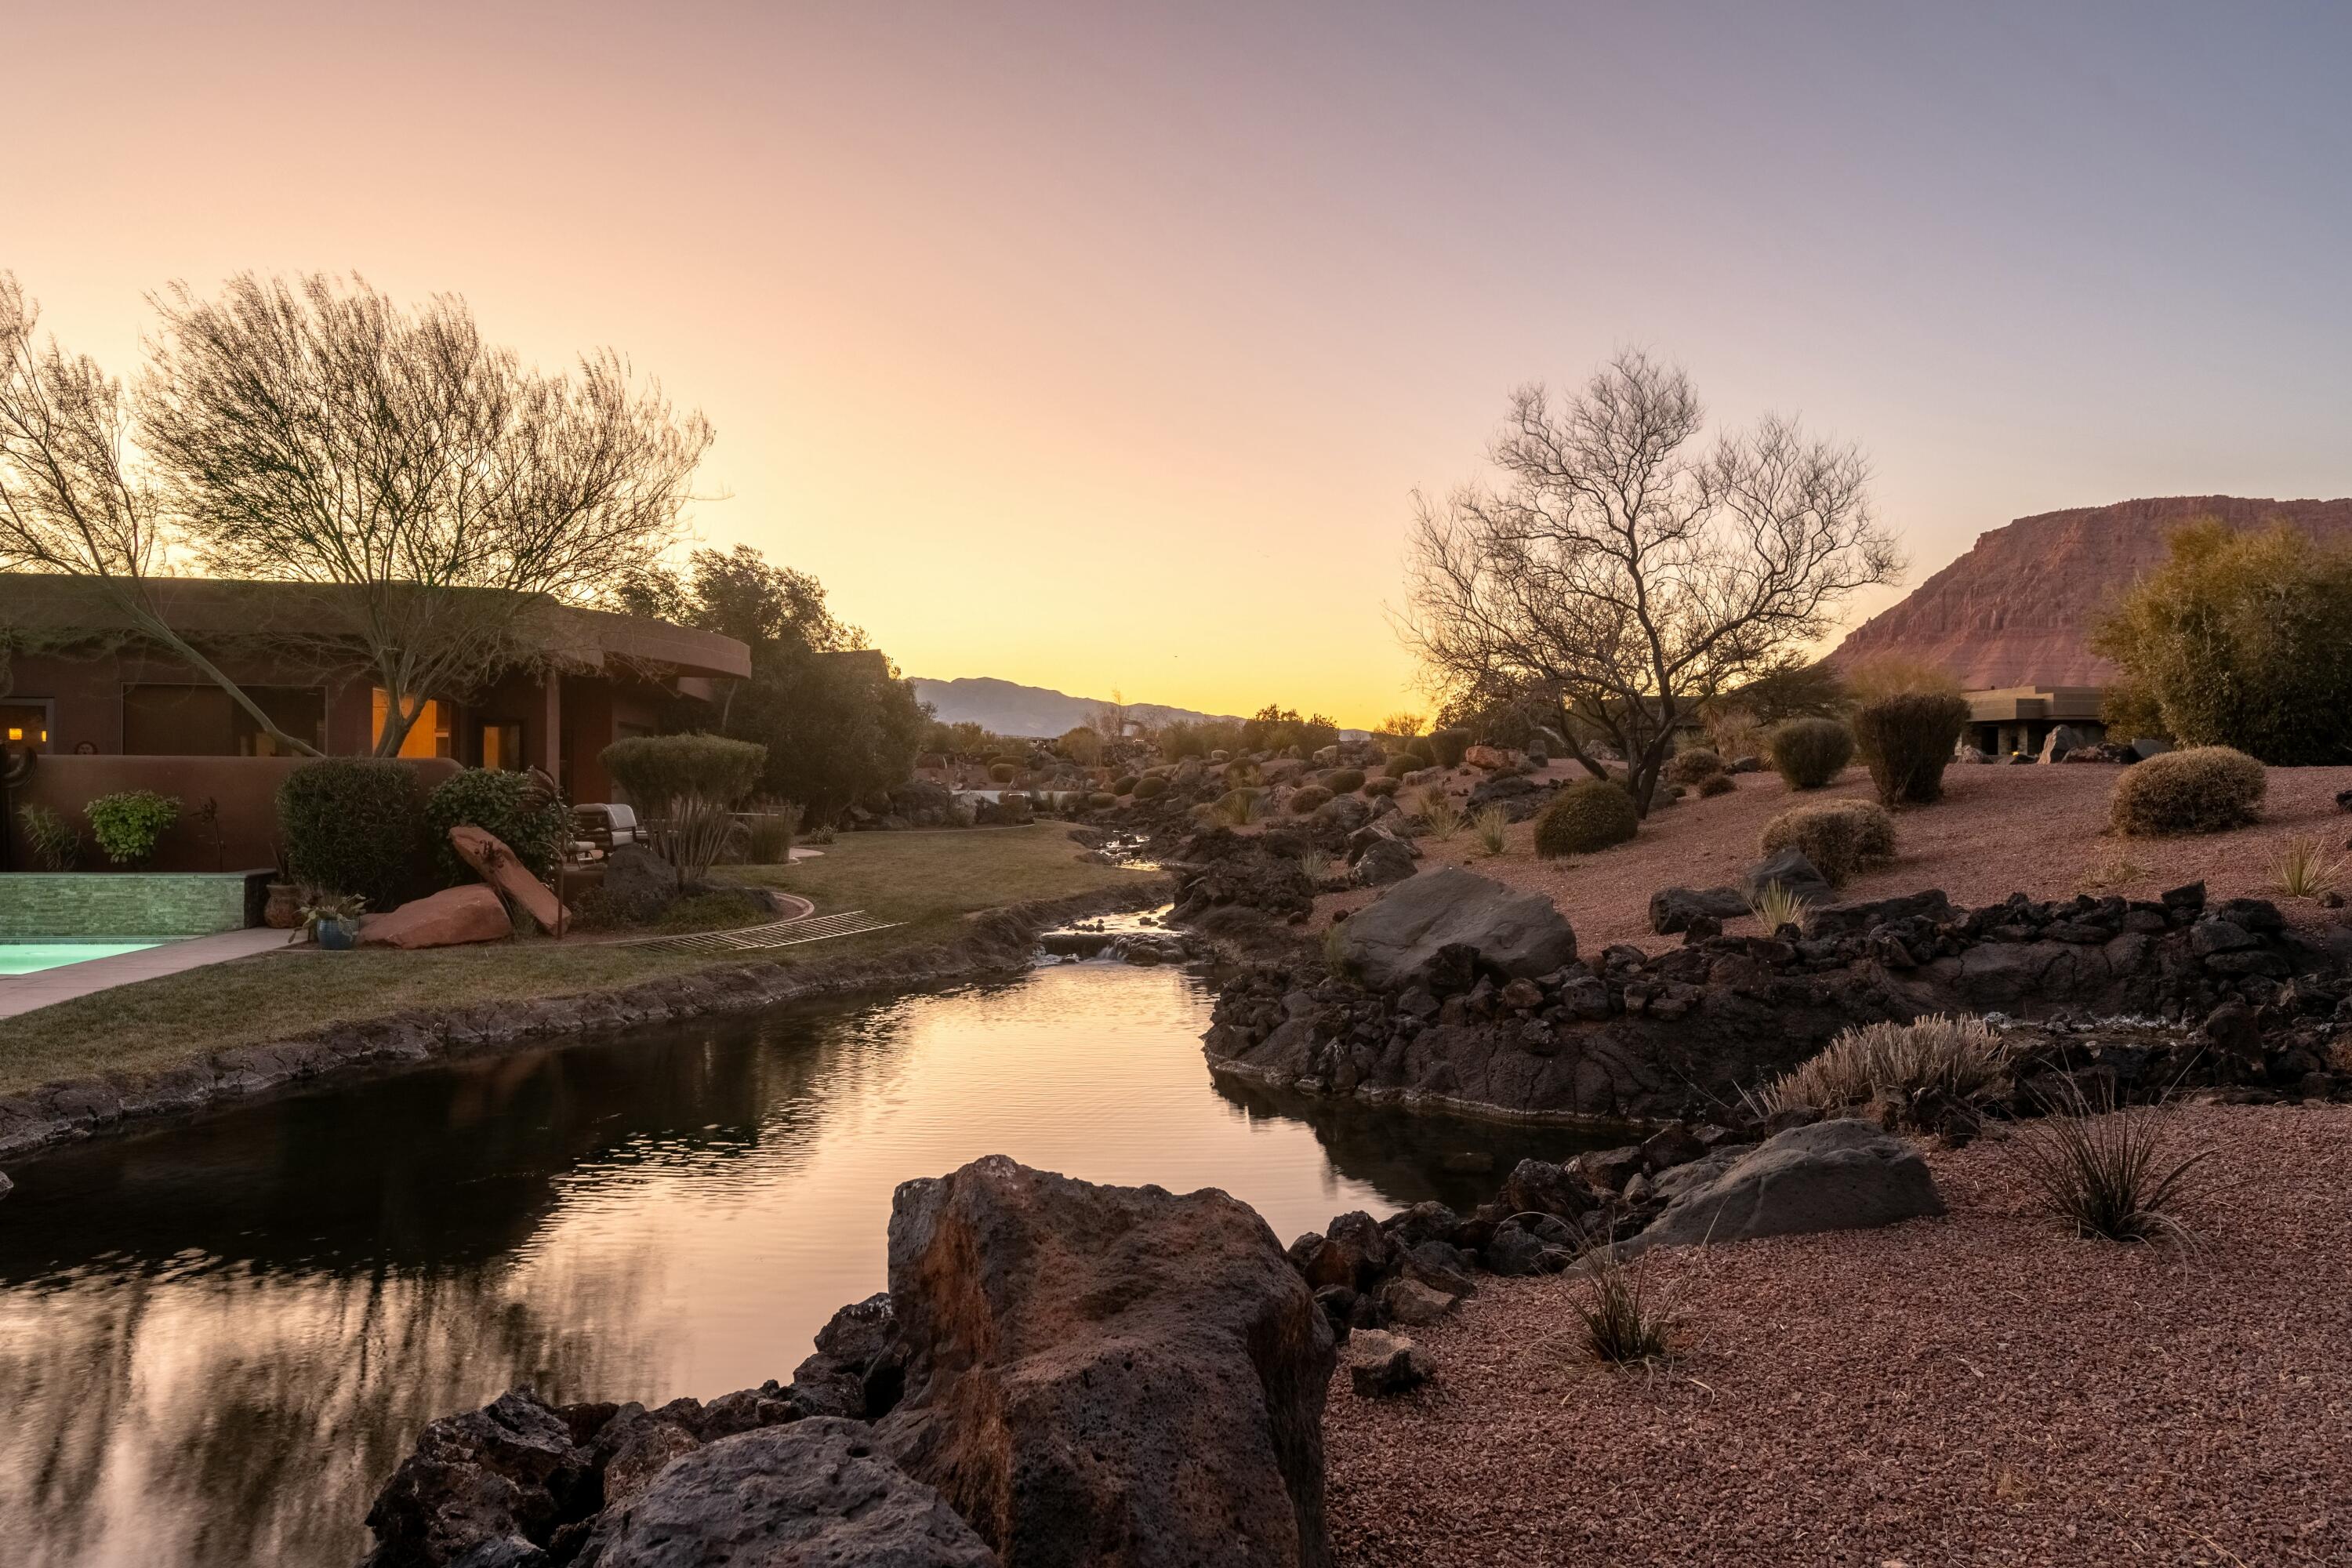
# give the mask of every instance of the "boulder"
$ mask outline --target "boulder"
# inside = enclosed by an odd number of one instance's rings
[[[1351,873],[1353,884],[1360,888],[1390,885],[1412,877],[1415,871],[1415,850],[1411,845],[1393,837],[1385,837],[1370,845],[1357,859]]]
[[[1518,760],[1509,750],[1487,745],[1473,745],[1465,752],[1464,761],[1467,765],[1484,772],[1496,772],[1519,765]]]
[[[1481,965],[1506,977],[1536,977],[1559,969],[1576,957],[1575,936],[1568,920],[1540,893],[1518,892],[1459,867],[1446,867],[1406,879],[1345,922],[1340,944],[1344,958],[1365,984],[1378,990],[1398,989],[1423,979],[1442,949],[1457,944],[1475,949]]]
[[[1513,1214],[1537,1214],[1576,1219],[1596,1205],[1594,1191],[1578,1176],[1573,1167],[1529,1158],[1521,1160],[1507,1179],[1502,1189],[1502,1201]]]
[[[1924,918],[1938,924],[1954,921],[1960,917],[1941,889],[1930,890],[1872,900],[1860,900],[1832,904],[1811,910],[1806,924],[1808,935],[1817,939],[1845,934],[1864,934],[1881,926],[1913,918]]]
[[[876,1426],[878,1437],[909,1475],[940,1488],[951,1506],[1007,1561],[1049,1568],[1113,1562],[1133,1568],[1220,1563],[1320,1568],[1331,1559],[1323,1513],[1322,1409],[1335,1359],[1330,1322],[1259,1215],[1223,1192],[1096,1185],[992,1157],[898,1189],[888,1235],[890,1298],[908,1357],[903,1400]]]
[[[832,1417],[815,1418],[719,1439],[668,1465],[637,1498],[602,1515],[580,1561],[595,1568],[812,1568],[818,1564],[856,1564],[860,1568],[995,1568],[999,1558],[934,1489],[907,1475],[884,1452],[866,1423]]]
[[[1688,930],[1694,919],[1704,917],[1720,921],[1740,918],[1748,914],[1747,898],[1736,889],[1725,888],[1696,889],[1677,887],[1661,889],[1652,895],[1649,906],[1649,919],[1653,931],[1660,934],[1674,934]]]
[[[679,878],[676,868],[646,845],[631,844],[615,847],[605,858],[603,892],[614,915],[629,924],[652,923],[679,895]]]
[[[1475,817],[1489,806],[1501,805],[1507,819],[1514,823],[1530,820],[1550,798],[1556,786],[1549,786],[1523,773],[1512,773],[1486,776],[1473,786],[1465,804],[1465,815]]]
[[[550,889],[498,837],[473,824],[458,824],[446,830],[450,846],[458,858],[512,904],[531,917],[541,928],[552,931],[562,930],[568,912]]]
[[[1776,883],[1811,904],[1822,905],[1830,902],[1834,894],[1827,879],[1801,850],[1790,845],[1744,871],[1738,885],[1743,893],[1753,897],[1766,886]]]
[[[816,1335],[814,1352],[799,1363],[792,1387],[795,1404],[810,1414],[865,1419],[885,1413],[898,1397],[900,1373],[891,1300],[887,1291],[839,1309]]]
[[[593,1479],[590,1458],[562,1415],[528,1389],[514,1389],[481,1409],[432,1421],[374,1500],[365,1520],[378,1544],[367,1562],[388,1568],[445,1568],[478,1546],[508,1537],[543,1542],[557,1522],[578,1510],[583,1489]]]
[[[1947,1212],[1918,1148],[1868,1121],[1849,1117],[1786,1131],[1727,1163],[1712,1178],[1682,1187],[1664,1213],[1622,1248],[1628,1256],[1660,1246],[1722,1244],[1772,1236],[1871,1227]]]
[[[1364,1330],[1350,1335],[1347,1358],[1352,1390],[1360,1397],[1381,1397],[1411,1390],[1431,1380],[1435,1371],[1434,1362],[1409,1337],[1377,1330]]]
[[[2053,727],[2047,735],[2039,754],[2040,762],[2053,763],[2063,762],[2070,752],[2089,743],[2086,737],[2071,726],[2063,723]]]
[[[360,925],[359,945],[414,949],[432,948],[499,940],[512,935],[512,923],[496,889],[483,884],[474,884],[446,889],[398,906],[389,912],[364,916]]]
[[[1386,1321],[1414,1327],[1438,1321],[1453,1309],[1460,1298],[1408,1278],[1391,1279],[1380,1294],[1380,1301]]]

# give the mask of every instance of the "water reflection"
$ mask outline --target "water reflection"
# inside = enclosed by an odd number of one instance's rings
[[[1045,970],[1017,982],[826,1012],[646,1032],[625,1040],[464,1064],[229,1113],[143,1139],[108,1142],[21,1168],[0,1225],[0,1534],[11,1565],[331,1563],[357,1560],[365,1503],[425,1421],[527,1380],[558,1399],[714,1394],[790,1373],[827,1313],[882,1283],[884,1228],[895,1184],[994,1152],[1097,1180],[1224,1188],[1255,1206],[1283,1238],[1356,1205],[1380,1213],[1431,1194],[1463,1203],[1492,1190],[1494,1175],[1444,1167],[1575,1147],[1560,1131],[1387,1118],[1344,1107],[1298,1106],[1213,1086],[1198,1051],[1209,996],[1182,973],[1088,963]]]

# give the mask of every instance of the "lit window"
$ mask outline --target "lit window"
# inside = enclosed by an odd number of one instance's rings
[[[21,727],[11,727],[7,731],[7,739],[12,742],[21,742],[24,737],[24,732]]]

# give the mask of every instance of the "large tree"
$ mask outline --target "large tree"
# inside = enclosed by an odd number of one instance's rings
[[[93,590],[120,617],[130,635],[173,655],[218,686],[288,752],[316,754],[315,747],[281,731],[268,712],[171,625],[156,601],[152,583],[172,531],[154,487],[128,455],[130,418],[121,384],[86,356],[69,354],[52,338],[37,338],[39,311],[11,273],[0,272],[0,568],[68,575]],[[16,647],[73,647],[73,627],[37,634],[22,627],[0,630],[0,665]]]
[[[711,430],[698,414],[680,415],[612,352],[583,354],[571,374],[546,374],[483,339],[465,302],[446,294],[407,310],[358,279],[264,279],[247,273],[207,300],[177,285],[155,301],[163,323],[139,399],[141,441],[160,468],[165,499],[196,557],[219,574],[325,584],[329,652],[355,657],[389,699],[377,752],[394,754],[427,699],[459,694],[540,655],[539,612],[551,604],[589,602],[614,574],[669,545]]]
[[[618,606],[735,637],[751,648],[751,676],[721,691],[717,720],[721,732],[767,746],[761,789],[801,805],[810,821],[830,822],[851,805],[905,781],[928,735],[931,721],[912,687],[857,627],[843,623],[830,611],[822,584],[807,574],[772,564],[749,545],[730,552],[696,551],[683,574],[658,565],[635,572],[611,596]]]
[[[1794,422],[1774,416],[1696,451],[1705,413],[1685,373],[1638,352],[1620,354],[1564,401],[1535,384],[1517,391],[1490,453],[1501,482],[1464,485],[1440,505],[1418,498],[1400,635],[1422,660],[1430,689],[1442,699],[1506,690],[1537,694],[1552,705],[1571,754],[1594,774],[1606,776],[1601,746],[1622,757],[1637,807],[1646,813],[1678,726],[1720,695],[1775,668],[1830,629],[1832,615],[1855,591],[1895,580],[1901,562],[1869,508],[1866,463],[1857,449],[1807,438]]]

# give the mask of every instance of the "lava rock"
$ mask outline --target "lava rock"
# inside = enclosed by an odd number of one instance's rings
[[[1479,965],[1506,976],[1538,976],[1561,968],[1576,956],[1575,936],[1568,920],[1541,894],[1515,891],[1459,867],[1448,867],[1406,879],[1344,923],[1341,949],[1353,972],[1376,990],[1400,989],[1423,979],[1444,948],[1459,945],[1475,950]]]
[[[1411,1338],[1376,1329],[1354,1333],[1349,1343],[1348,1358],[1351,1387],[1359,1397],[1376,1398],[1408,1391],[1430,1381],[1436,1372],[1433,1361]]]
[[[1400,1278],[1390,1281],[1381,1293],[1380,1300],[1385,1321],[1410,1326],[1419,1326],[1438,1321],[1453,1309],[1459,1298],[1431,1287],[1412,1279]]]
[[[933,1486],[1008,1561],[1055,1568],[1114,1561],[1138,1568],[1241,1562],[1277,1568],[1321,1568],[1330,1552],[1323,1514],[1322,1407],[1335,1362],[1333,1331],[1313,1295],[1255,1212],[1221,1192],[1096,1185],[992,1157],[898,1189],[889,1227],[889,1294],[908,1359],[904,1396],[876,1431],[908,1474]]]
[[[653,922],[680,894],[677,870],[649,847],[639,843],[616,846],[606,856],[603,894],[615,916],[628,923],[642,924]]]
[[[1744,872],[1738,886],[1748,896],[1759,895],[1765,887],[1777,883],[1790,893],[1816,906],[1828,904],[1833,896],[1830,882],[1801,850],[1792,846],[1773,854]]]
[[[1675,934],[1686,931],[1695,919],[1710,917],[1718,921],[1744,917],[1749,912],[1746,896],[1733,888],[1697,889],[1677,887],[1660,889],[1651,896],[1648,911],[1651,929],[1659,934]]]
[[[431,1422],[375,1500],[365,1520],[378,1543],[367,1562],[373,1568],[448,1565],[480,1545],[508,1537],[543,1542],[559,1522],[594,1505],[581,1506],[592,1475],[591,1459],[561,1414],[528,1389],[517,1388],[481,1408]]]
[[[1384,837],[1370,844],[1355,861],[1351,879],[1355,886],[1362,888],[1390,885],[1413,876],[1415,872],[1415,850],[1409,844],[1392,837]]]
[[[838,1310],[815,1336],[815,1350],[795,1371],[792,1392],[795,1405],[810,1415],[871,1419],[887,1413],[898,1396],[902,1358],[896,1338],[896,1324],[889,1294],[882,1292]]]

